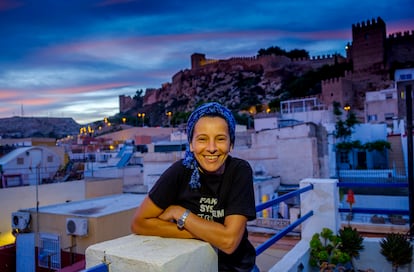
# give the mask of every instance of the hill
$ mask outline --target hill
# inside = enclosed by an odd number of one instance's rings
[[[149,126],[164,125],[169,121],[165,113],[172,112],[172,124],[182,123],[186,118],[177,114],[190,112],[199,104],[209,101],[216,101],[222,103],[235,112],[257,113],[271,107],[274,112],[278,106],[278,102],[287,98],[314,95],[320,93],[320,88],[314,87],[320,82],[315,76],[315,82],[309,82],[306,86],[297,78],[329,65],[331,71],[336,64],[344,62],[343,57],[337,55],[315,60],[306,59],[298,60],[293,60],[284,56],[276,56],[272,55],[248,58],[234,58],[226,60],[205,60],[202,54],[202,59],[197,62],[208,64],[199,65],[176,73],[172,78],[172,82],[163,84],[160,89],[147,89],[143,98],[143,107],[139,108],[134,107],[126,109],[120,109],[121,113],[136,116],[136,112],[145,112]],[[301,89],[301,93],[295,93],[293,84],[299,85],[297,89]],[[197,55],[201,54],[193,54],[192,59]]]
[[[68,135],[73,135],[78,134],[80,129],[81,125],[75,122],[73,118],[62,118],[40,117],[13,117],[9,118],[0,118],[0,137],[5,138],[16,138],[37,137],[41,137],[60,138],[65,137]]]

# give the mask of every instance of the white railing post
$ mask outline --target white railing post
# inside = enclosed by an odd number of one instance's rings
[[[336,234],[340,227],[340,219],[338,210],[339,198],[339,191],[337,187],[337,179],[305,179],[300,182],[300,188],[313,184],[313,190],[307,192],[301,195],[301,214],[305,214],[313,209],[314,214],[302,224],[302,240],[310,241],[313,235],[321,232],[322,228],[329,228],[335,232]]]

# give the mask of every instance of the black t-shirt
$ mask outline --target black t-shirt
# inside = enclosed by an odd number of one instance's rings
[[[221,223],[224,223],[225,216],[237,214],[245,216],[248,220],[252,220],[256,218],[252,170],[248,162],[240,159],[229,156],[226,161],[225,170],[222,175],[208,175],[200,172],[200,181],[201,185],[200,189],[195,191],[190,189],[189,182],[192,172],[192,170],[186,168],[182,163],[182,161],[178,161],[171,165],[161,176],[149,193],[149,196],[156,205],[162,209],[166,209],[171,205],[179,205],[190,210],[193,213],[204,219]],[[218,249],[218,255],[219,271],[251,271],[255,263],[255,250],[248,239],[247,229],[245,229],[242,240],[233,254],[226,254]]]

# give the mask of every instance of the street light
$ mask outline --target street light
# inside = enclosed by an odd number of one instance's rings
[[[165,114],[168,116],[168,122],[170,128],[171,126],[171,119],[172,113],[173,112],[169,111]]]
[[[344,107],[344,110],[347,112],[349,112],[351,108],[350,105],[346,104]]]
[[[139,113],[137,114],[138,118],[141,118],[142,116],[142,127],[144,127],[144,123],[145,113]]]

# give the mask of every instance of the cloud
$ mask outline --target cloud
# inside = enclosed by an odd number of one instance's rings
[[[31,0],[19,1],[5,0],[0,2],[0,26],[0,34],[2,38],[0,60],[0,118],[21,112],[22,104],[26,115],[66,116],[82,122],[112,115],[118,112],[118,98],[120,94],[133,95],[137,89],[156,88],[170,81],[173,75],[181,70],[190,68],[190,57],[193,52],[205,53],[208,58],[223,59],[242,56],[254,56],[262,48],[277,46],[287,50],[306,49],[313,56],[336,53],[345,54],[344,47],[352,38],[351,25],[381,16],[387,24],[388,33],[410,30],[414,29],[414,19],[412,15],[414,4],[413,0],[396,0],[392,2],[387,0],[365,1],[356,0],[316,1],[299,0],[283,1],[249,1],[245,0],[231,1],[189,1],[99,0],[43,1]]]

